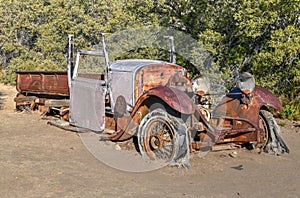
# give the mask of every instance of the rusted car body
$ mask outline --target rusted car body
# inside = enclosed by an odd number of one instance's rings
[[[60,96],[69,98],[69,108],[66,107],[67,117],[71,126],[84,129],[88,129],[98,133],[108,133],[105,139],[113,141],[124,141],[134,138],[142,156],[154,160],[159,159],[171,164],[189,166],[189,152],[206,152],[216,145],[222,145],[226,143],[233,143],[239,145],[249,145],[272,153],[279,154],[290,151],[279,134],[279,128],[268,107],[279,110],[283,107],[279,100],[271,92],[264,88],[256,86],[251,75],[247,75],[247,81],[240,80],[238,86],[225,95],[221,101],[213,109],[209,104],[209,94],[205,83],[208,78],[189,79],[185,68],[177,64],[163,61],[138,59],[126,60],[120,60],[110,63],[103,36],[103,52],[91,51],[78,51],[74,68],[70,62],[67,74],[47,76],[36,73],[39,77],[34,76],[28,81],[30,74],[20,73],[20,80],[23,75],[28,78],[19,90],[26,95],[35,92],[39,94],[55,93]],[[38,79],[36,83],[28,83],[33,79]]]
[[[274,118],[268,111],[269,106],[280,111],[282,107],[280,102],[271,92],[264,88],[256,86],[248,90],[241,86],[235,88],[224,96],[223,100],[213,109],[201,102],[207,97],[205,90],[193,90],[193,81],[188,78],[186,70],[177,64],[162,61],[137,59],[131,60],[119,60],[110,64],[105,53],[100,53],[85,51],[78,51],[74,73],[71,78],[70,97],[70,124],[77,127],[90,129],[97,132],[110,131],[110,135],[105,139],[113,141],[123,141],[136,137],[140,153],[146,158],[164,160],[172,164],[177,164],[188,166],[189,153],[207,151],[214,145],[233,143],[241,145],[247,144],[278,154],[290,151],[279,135],[279,128]],[[92,68],[102,67],[102,73],[93,72]],[[81,72],[81,66],[82,58],[84,63],[84,72]],[[96,62],[96,58],[105,59],[99,66],[100,60]],[[88,57],[94,57],[87,62]]]

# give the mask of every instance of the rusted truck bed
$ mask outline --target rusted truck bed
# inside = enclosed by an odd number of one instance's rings
[[[29,111],[37,109],[41,111],[43,115],[53,110],[57,112],[66,119],[68,119],[69,96],[68,77],[67,71],[16,71],[16,88],[18,92],[17,96],[14,100],[16,103],[16,110],[25,110]]]
[[[67,71],[16,71],[16,88],[18,92],[23,94],[24,95],[37,95],[35,94],[42,95],[62,96],[66,97],[69,96],[68,78]]]

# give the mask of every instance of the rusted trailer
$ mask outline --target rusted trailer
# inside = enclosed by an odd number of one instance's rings
[[[69,96],[68,79],[67,71],[22,71],[18,70],[14,73],[16,73],[16,88],[19,93],[23,93],[27,95],[29,94],[50,95],[60,96],[64,97],[68,97]]]
[[[46,113],[52,109],[58,111],[61,115],[65,115],[67,112],[69,104],[69,97],[68,76],[67,72],[61,71],[22,71],[16,70],[16,88],[18,93],[15,99],[16,105],[16,110],[30,110],[39,109],[42,113]]]

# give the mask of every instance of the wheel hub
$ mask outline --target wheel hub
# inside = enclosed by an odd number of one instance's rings
[[[151,136],[150,140],[150,144],[153,149],[156,150],[160,149],[162,146],[162,141],[160,137],[161,136],[156,135],[155,136]]]

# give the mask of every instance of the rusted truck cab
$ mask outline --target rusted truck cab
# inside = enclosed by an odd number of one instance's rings
[[[89,51],[78,51],[76,63],[70,89],[70,123],[75,126],[89,129],[100,132],[106,128],[117,132],[124,129],[130,120],[120,121],[125,123],[118,125],[117,118],[125,119],[124,117],[131,119],[130,114],[133,112],[137,102],[139,101],[138,106],[142,105],[141,96],[149,90],[153,88],[162,86],[177,87],[185,91],[191,91],[191,81],[187,78],[185,69],[178,65],[162,61],[138,59],[130,60],[119,60],[112,63],[108,66],[105,64],[104,55],[101,53],[97,53]]]
[[[186,69],[178,65],[162,61],[138,59],[124,60],[119,60],[107,65],[106,64],[103,53],[99,53],[90,51],[79,51],[77,54],[76,63],[70,89],[70,123],[78,127],[86,128],[99,132],[107,128],[118,130],[116,119],[132,113],[138,100],[141,106],[141,96],[150,89],[162,86],[175,87],[183,91],[191,91],[191,82],[187,77]],[[162,93],[157,95],[158,99]]]

